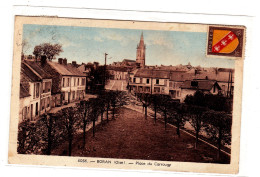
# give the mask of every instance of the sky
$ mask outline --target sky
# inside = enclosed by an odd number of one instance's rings
[[[104,65],[104,54],[108,52],[107,60],[107,64],[128,59],[136,60],[136,47],[140,40],[141,33],[143,32],[144,37],[144,41],[146,45],[146,65],[176,65],[181,64],[186,65],[189,61],[193,66],[210,67],[214,67],[235,68],[235,61],[231,59],[207,58],[205,54],[206,48],[207,33],[201,32],[162,31],[154,30],[145,30],[109,28],[84,27],[66,26],[33,25],[32,25],[27,23],[23,27],[23,40],[27,41],[28,45],[24,47],[24,53],[27,55],[32,54],[35,46],[43,43],[62,44],[63,52],[55,58],[67,58],[68,62],[75,61],[80,64],[83,62],[86,63],[96,61]]]

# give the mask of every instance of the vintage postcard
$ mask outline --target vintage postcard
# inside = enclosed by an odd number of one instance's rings
[[[246,27],[239,26],[177,23],[151,22],[43,17],[37,17],[15,16],[13,68],[9,152],[9,164],[23,164],[101,168],[170,171],[216,173],[238,173],[239,165],[240,133],[243,69]]]

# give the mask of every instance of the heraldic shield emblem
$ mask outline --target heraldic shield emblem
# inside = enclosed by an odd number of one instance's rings
[[[244,40],[243,42],[244,30],[243,28],[236,28],[218,27],[214,27],[210,26],[209,28],[208,41],[208,45],[207,54],[210,55],[228,56],[235,57],[242,57],[243,46]]]

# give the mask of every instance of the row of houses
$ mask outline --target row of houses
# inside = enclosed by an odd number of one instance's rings
[[[58,58],[58,62],[47,61],[46,57],[42,57],[41,61],[33,60],[22,60],[21,66],[20,83],[20,100],[19,121],[22,121],[28,119],[32,121],[36,120],[37,117],[47,112],[52,108],[66,104],[78,100],[83,99],[85,95],[86,75],[79,70],[75,62],[67,63],[67,59]]]
[[[234,75],[232,70],[227,71],[223,72],[212,72],[194,73],[182,71],[161,70],[147,69],[139,69],[130,73],[129,80],[129,89],[133,92],[157,94],[166,94],[171,96],[172,98],[183,102],[187,95],[194,94],[198,90],[202,91],[205,93],[217,94],[221,94],[225,96],[233,95],[234,83]]]

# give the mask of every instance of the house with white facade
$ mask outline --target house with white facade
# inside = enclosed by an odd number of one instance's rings
[[[185,99],[187,95],[194,95],[195,92],[199,90],[206,94],[211,94],[216,95],[220,93],[221,92],[221,88],[218,83],[217,81],[207,80],[187,80],[183,82],[184,83],[180,86],[181,90],[181,93],[180,100],[182,103]]]

